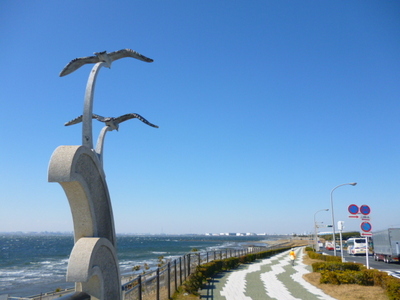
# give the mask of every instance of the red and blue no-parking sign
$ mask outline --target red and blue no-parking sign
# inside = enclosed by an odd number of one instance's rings
[[[370,232],[372,229],[372,225],[368,222],[363,222],[362,221],[361,226],[362,231],[366,232]]]
[[[349,205],[348,209],[349,213],[353,214],[353,215],[358,213],[359,211],[359,207],[357,205],[353,204],[352,204],[350,205]]]
[[[367,205],[362,205],[360,208],[360,210],[361,214],[366,215],[370,214],[371,210],[369,206]]]

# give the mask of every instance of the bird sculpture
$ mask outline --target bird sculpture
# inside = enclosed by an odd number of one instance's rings
[[[136,118],[148,125],[156,128],[160,128],[158,126],[151,123],[144,118],[140,115],[135,113],[129,113],[116,118],[112,117],[103,117],[96,114],[92,114],[92,118],[105,123],[106,127],[107,125],[109,129],[109,131],[116,130],[118,131],[119,127],[119,124],[130,119]],[[76,124],[82,122],[83,117],[82,115],[78,117],[66,123],[65,122],[65,126],[68,126]]]
[[[91,56],[79,58],[74,59],[68,63],[60,73],[59,76],[62,77],[67,75],[73,72],[82,66],[86,64],[102,62],[106,62],[106,67],[110,68],[113,61],[126,57],[130,57],[135,58],[141,60],[145,62],[153,62],[153,60],[133,50],[129,49],[123,49],[121,50],[107,53],[107,51],[99,52],[94,52],[95,56]]]

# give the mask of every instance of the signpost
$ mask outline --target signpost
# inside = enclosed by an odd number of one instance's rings
[[[361,236],[365,237],[366,243],[366,264],[368,270],[369,268],[369,250],[368,237],[372,237],[372,226],[370,222],[371,219],[369,215],[371,212],[370,206],[366,205],[361,205],[359,208],[356,204],[351,204],[348,208],[348,212],[350,213],[349,218],[361,218],[362,223],[360,224],[361,230]]]
[[[363,231],[362,236],[365,236],[366,242],[366,266],[368,270],[369,268],[369,251],[368,236],[372,236],[372,226],[369,222],[363,221],[360,226],[362,230]],[[360,207],[360,211],[363,216],[364,214],[364,217],[368,216],[368,221],[369,219],[369,215],[371,211],[370,207],[367,205],[363,205]]]

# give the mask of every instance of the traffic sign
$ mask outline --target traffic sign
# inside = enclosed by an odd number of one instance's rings
[[[360,210],[361,214],[366,215],[370,214],[371,210],[369,206],[367,205],[362,205],[360,208]]]
[[[348,210],[350,213],[354,215],[358,213],[359,211],[359,207],[357,205],[353,204],[351,204],[350,206],[349,204]]]
[[[372,236],[372,233],[361,232],[361,236],[370,237]]]
[[[362,221],[361,226],[362,231],[366,232],[370,232],[372,229],[372,225],[368,222],[363,222]]]
[[[350,215],[349,218],[359,218],[359,216],[357,215]]]

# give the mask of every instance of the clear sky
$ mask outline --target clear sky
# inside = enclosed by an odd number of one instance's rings
[[[67,199],[59,183],[47,183],[48,163],[53,152],[59,145],[81,145],[81,125],[65,127],[64,123],[82,114],[85,88],[92,65],[86,65],[66,77],[58,77],[59,73],[70,60],[106,50],[111,51],[130,48],[155,60],[150,64],[129,58],[114,62],[111,69],[104,68],[99,72],[94,103],[94,114],[116,117],[126,113],[138,113],[161,128],[155,129],[133,119],[120,125],[120,130],[108,133],[105,144],[104,167],[112,202],[117,233],[198,233],[213,232],[300,233],[313,231],[314,215],[318,222],[331,223],[331,212],[315,212],[330,207],[330,193],[333,188],[343,183],[358,182],[356,186],[344,186],[334,190],[335,221],[345,220],[345,230],[359,230],[359,222],[348,218],[347,207],[352,204],[371,206],[371,222],[374,230],[400,225],[400,154],[399,143],[400,121],[400,1],[154,1],[1,1],[0,6],[0,84],[0,109],[2,116],[0,159],[0,231],[73,231],[72,219]],[[95,139],[102,126],[94,120]]]

